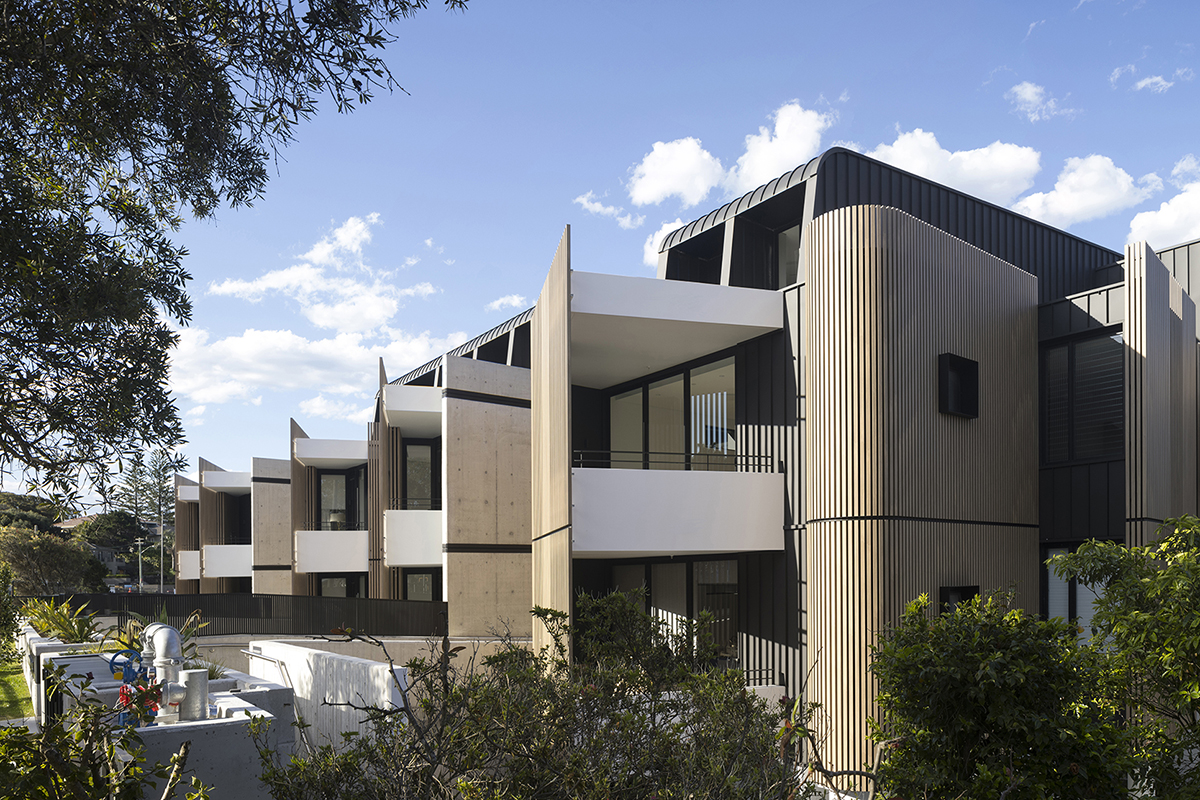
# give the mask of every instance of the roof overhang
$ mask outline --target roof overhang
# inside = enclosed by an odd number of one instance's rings
[[[696,283],[579,272],[571,272],[571,382],[599,390],[629,381],[717,352],[783,327],[784,301],[780,292]]]
[[[201,472],[201,485],[207,489],[236,496],[249,494],[251,490],[251,472],[210,471]]]
[[[368,459],[368,445],[366,440],[349,440],[327,439],[298,438],[294,440],[295,459],[305,466],[323,469],[348,469],[365,463]]]
[[[388,384],[383,387],[383,395],[386,420],[389,426],[401,428],[402,436],[416,438],[436,438],[442,434],[442,388],[436,387]]]

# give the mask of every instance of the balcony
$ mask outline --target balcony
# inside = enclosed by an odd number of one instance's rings
[[[213,470],[201,473],[201,482],[204,488],[214,491],[221,492],[231,495],[248,495],[251,491],[251,472],[234,472]]]
[[[440,567],[442,563],[442,552],[444,521],[444,512],[440,510],[440,502],[431,502],[427,500],[423,504],[409,500],[399,504],[405,507],[389,509],[384,512],[384,556],[386,567]]]
[[[305,573],[348,572],[359,573],[368,571],[368,534],[367,530],[343,531],[315,530],[297,530],[294,534],[295,571]]]
[[[295,459],[305,466],[329,470],[347,469],[366,463],[368,459],[368,446],[366,440],[345,440],[298,438],[294,440]]]
[[[784,540],[785,475],[768,470],[754,472],[723,469],[697,469],[686,463],[672,462],[659,469],[572,468],[573,554],[579,558],[608,558],[706,554],[783,550]]]
[[[200,564],[200,551],[196,550],[189,551],[180,551],[178,554],[178,564],[177,577],[182,580],[197,580],[201,577]]]
[[[253,547],[249,544],[227,544],[225,545],[205,545],[203,549],[204,556],[203,563],[203,578],[252,577]]]
[[[436,438],[442,435],[442,389],[437,387],[398,385],[390,385],[383,386],[383,397],[386,420],[389,426],[400,428],[405,437],[418,438]]]

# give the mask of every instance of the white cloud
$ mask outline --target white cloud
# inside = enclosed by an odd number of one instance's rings
[[[1173,77],[1177,79],[1177,80],[1190,81],[1194,79],[1195,73],[1193,69],[1186,67],[1176,69]]]
[[[719,160],[702,147],[700,140],[689,137],[668,142],[656,142],[651,151],[634,168],[628,187],[630,199],[636,205],[658,204],[672,196],[678,197],[686,208],[703,201],[710,191],[721,183],[725,176],[724,170]]]
[[[299,409],[305,416],[333,419],[343,419],[354,423],[365,424],[372,421],[374,413],[374,402],[363,405],[341,400],[332,400],[325,398],[322,393],[316,397],[299,402]]]
[[[458,332],[442,337],[434,337],[427,331],[415,335],[383,327],[381,336],[369,341],[360,333],[341,333],[331,338],[309,339],[287,330],[246,330],[243,334],[212,341],[208,332],[198,327],[179,330],[180,342],[172,353],[171,388],[177,395],[192,403],[209,405],[237,401],[260,401],[263,392],[309,390],[318,386],[325,396],[372,396],[378,384],[377,360],[382,356],[391,371],[405,372],[468,340],[466,333]]]
[[[489,303],[485,307],[487,311],[498,311],[505,308],[523,308],[528,305],[527,300],[524,296],[517,294],[511,294],[499,298]]]
[[[416,256],[410,256],[405,258],[403,265],[404,268],[408,268],[413,266],[420,262],[420,258]]]
[[[1179,188],[1181,188],[1200,179],[1200,162],[1194,154],[1189,153],[1177,162],[1174,166],[1171,173],[1172,183]]]
[[[1000,205],[1006,204],[1033,185],[1033,178],[1040,170],[1040,153],[1033,148],[997,141],[983,148],[951,152],[941,146],[933,133],[918,128],[908,132],[900,133],[894,143],[880,145],[866,155]]]
[[[428,238],[424,240],[425,246],[429,249],[433,250],[435,253],[440,254],[444,252],[444,246],[439,245],[435,245],[433,238]]]
[[[1127,74],[1133,75],[1136,74],[1136,67],[1132,64],[1127,64],[1127,65],[1120,67],[1114,69],[1109,77],[1110,84],[1114,89],[1122,75]]]
[[[644,215],[633,216],[632,212],[624,213],[624,208],[604,204],[596,199],[594,192],[590,191],[575,198],[573,202],[580,205],[584,210],[594,215],[612,217],[622,229],[631,230],[640,227],[645,221]]]
[[[1134,86],[1134,90],[1148,89],[1152,92],[1158,94],[1164,93],[1175,84],[1173,81],[1169,81],[1165,79],[1160,75],[1155,75],[1139,80]]]
[[[404,288],[396,288],[389,280],[391,273],[374,269],[363,262],[363,246],[371,241],[370,227],[380,223],[379,214],[371,214],[364,218],[352,217],[330,235],[323,238],[301,257],[302,262],[286,268],[270,271],[253,280],[231,279],[209,285],[208,292],[215,295],[235,297],[252,302],[259,302],[271,294],[281,294],[297,302],[302,313],[315,325],[342,333],[370,331],[386,324],[396,313],[405,298],[426,298],[439,291],[427,282]],[[410,256],[404,266],[410,266],[417,260]],[[361,277],[344,274],[352,271]]]
[[[833,112],[824,113],[804,108],[794,100],[780,106],[771,116],[774,123],[773,131],[761,126],[758,133],[745,136],[745,151],[726,177],[724,183],[733,194],[742,194],[781,176],[785,172],[805,163],[820,152],[822,133],[833,125],[838,116]]]
[[[1187,154],[1174,165],[1171,175],[1173,184],[1181,190],[1177,195],[1162,203],[1158,209],[1137,214],[1131,222],[1128,242],[1146,240],[1154,247],[1165,247],[1200,238],[1200,161],[1192,154]]]
[[[1074,109],[1061,107],[1058,100],[1048,95],[1045,87],[1026,81],[1013,86],[1004,96],[1014,105],[1017,112],[1027,117],[1030,122],[1035,122],[1049,119],[1056,116],[1063,116],[1072,117],[1078,112]]]
[[[184,417],[198,417],[203,415],[207,409],[206,405],[197,405],[185,412]]]
[[[1040,25],[1045,24],[1046,20],[1045,19],[1037,21],[1030,24],[1027,31],[1026,35],[1023,41],[1028,40],[1032,34],[1035,29]]]
[[[1136,180],[1107,157],[1093,154],[1083,158],[1068,158],[1052,190],[1028,195],[1013,205],[1012,209],[1054,226],[1066,228],[1075,223],[1100,218],[1142,202],[1163,187],[1162,180],[1152,172]]]
[[[645,265],[656,268],[658,264],[658,255],[663,239],[670,233],[686,224],[684,220],[678,218],[674,221],[665,223],[656,231],[648,236],[643,246],[643,260]]]

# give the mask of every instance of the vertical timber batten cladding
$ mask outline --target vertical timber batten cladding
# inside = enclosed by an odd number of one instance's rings
[[[532,588],[533,605],[571,614],[573,606],[571,520],[571,388],[570,347],[571,336],[570,229],[566,226],[533,314],[531,330],[531,354]],[[552,641],[544,625],[533,623],[533,642],[535,649],[551,645]]]
[[[199,579],[182,579],[178,577],[180,560],[179,552],[194,552],[198,554],[200,550],[199,529],[199,502],[187,502],[180,498],[180,487],[195,487],[198,494],[198,483],[180,475],[174,475],[175,497],[175,561],[177,576],[175,583],[175,594],[199,594],[200,588]]]
[[[293,535],[293,555],[295,544],[295,532],[306,529],[313,517],[319,492],[318,478],[315,469],[306,466],[297,459],[294,444],[297,439],[309,438],[303,429],[291,418],[290,423],[289,437],[291,461],[291,527]],[[293,571],[292,589],[291,593],[297,595],[317,595],[316,574],[307,574]]]
[[[802,237],[812,221],[831,211],[855,205],[882,205],[896,208],[1039,278],[1038,294],[1042,303],[1094,287],[1094,271],[1118,261],[1121,255],[1008,210],[842,148],[831,148],[811,161],[665,237],[660,251],[665,256],[688,252],[687,240],[708,235],[732,220],[763,214],[769,222],[785,214],[801,227]],[[746,285],[750,275],[738,282],[735,270],[721,270],[719,263],[712,275],[729,275],[733,285]],[[668,259],[660,258],[660,277],[673,277],[666,266]],[[805,271],[803,249],[799,271],[801,282]],[[782,288],[771,283],[758,288]]]
[[[1126,482],[1127,512],[1126,543],[1137,547],[1151,542],[1162,520],[1197,510],[1197,335],[1195,302],[1145,242],[1126,247],[1125,379]]]
[[[805,534],[808,698],[819,703],[832,724],[823,759],[844,769],[872,761],[865,720],[874,714],[874,687],[869,671],[870,647],[881,630],[897,621],[905,603],[922,592],[936,597],[940,586],[975,585],[986,591],[1018,584],[1018,604],[1037,611],[1037,280],[1032,276],[895,208],[843,207],[813,221],[804,242],[807,275],[804,314],[806,419]],[[972,419],[939,413],[939,354],[949,353],[978,362],[978,418]]]

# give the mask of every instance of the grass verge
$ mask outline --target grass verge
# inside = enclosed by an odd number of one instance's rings
[[[0,719],[26,718],[33,714],[32,706],[24,678],[20,661],[0,661]]]

